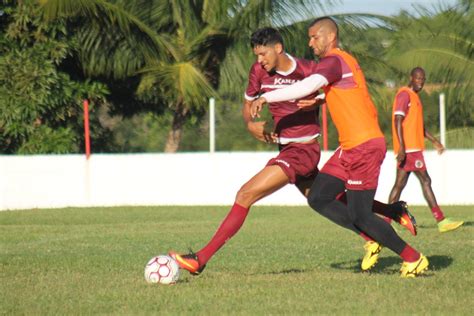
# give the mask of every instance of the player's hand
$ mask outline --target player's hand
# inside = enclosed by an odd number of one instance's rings
[[[270,141],[273,143],[277,143],[279,142],[279,138],[277,133],[272,132],[269,134],[271,139]]]
[[[277,133],[269,132],[265,131],[266,121],[252,121],[247,123],[247,127],[249,131],[252,135],[254,137],[258,140],[268,143],[274,143],[278,142],[278,137]]]
[[[266,121],[251,121],[247,123],[247,127],[252,136],[261,141],[266,141],[265,133],[265,129]]]
[[[260,118],[260,113],[262,109],[264,104],[266,103],[266,99],[263,97],[261,97],[253,101],[250,107],[250,114],[252,118]]]
[[[396,158],[398,165],[399,165],[405,161],[406,157],[406,153],[404,149],[400,149],[396,157]]]
[[[314,110],[317,106],[319,106],[325,102],[325,93],[317,95],[315,98],[309,99],[304,99],[298,100],[297,106],[302,110],[305,111],[310,111]]]
[[[311,99],[304,99],[298,100],[297,106],[302,110],[305,111],[310,111],[315,109],[317,105],[316,106],[317,100],[313,98]]]
[[[440,155],[445,151],[445,147],[438,141],[435,141],[433,144],[439,155]]]

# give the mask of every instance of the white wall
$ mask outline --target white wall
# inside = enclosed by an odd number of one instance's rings
[[[265,165],[267,160],[274,156],[275,152],[254,153],[250,152],[235,153],[208,153],[92,155],[89,162],[81,155],[0,156],[0,210],[78,206],[148,205],[232,205],[237,189]],[[425,152],[425,158],[435,194],[440,204],[474,204],[474,150],[449,150],[441,156],[432,151]],[[290,185],[259,202],[260,205],[306,205],[305,200],[294,186]],[[388,152],[383,165],[376,198],[386,202],[395,177],[395,160],[392,152]],[[401,198],[414,205],[425,205],[418,180],[413,174]],[[324,151],[320,165],[328,159],[331,153]]]

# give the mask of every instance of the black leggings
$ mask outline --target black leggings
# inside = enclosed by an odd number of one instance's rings
[[[360,191],[350,190],[347,191],[347,205],[335,199],[341,193],[345,191],[345,183],[340,179],[325,173],[319,173],[316,178],[312,186],[308,196],[308,202],[311,207],[320,214],[341,226],[351,230],[358,234],[362,232],[374,239],[376,241],[392,250],[398,254],[405,248],[406,244],[396,233],[390,225],[372,212],[373,199],[375,195],[375,190],[364,190]]]
[[[308,203],[314,210],[335,223],[341,226],[353,231],[357,234],[360,234],[360,230],[356,227],[354,225],[349,215],[346,204],[336,199],[338,195],[345,191],[345,183],[340,179],[324,173],[319,173],[312,185],[308,197]]]

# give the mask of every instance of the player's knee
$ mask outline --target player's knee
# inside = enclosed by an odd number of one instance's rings
[[[429,176],[425,176],[420,178],[421,183],[425,186],[431,186],[431,178]]]
[[[353,222],[355,226],[357,226],[360,230],[365,231],[370,231],[371,226],[373,225],[371,222],[370,218],[366,216],[360,216],[360,214],[359,214],[355,216],[354,215]]]
[[[308,203],[312,209],[313,208],[315,211],[319,212],[328,204],[333,200],[323,196],[320,191],[316,190],[311,190],[308,195]]]
[[[236,202],[241,205],[245,205],[245,206],[253,204],[256,198],[256,195],[255,190],[251,189],[253,188],[242,187],[237,193],[236,198]]]

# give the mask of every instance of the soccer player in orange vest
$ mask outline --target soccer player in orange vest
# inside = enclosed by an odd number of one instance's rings
[[[396,155],[397,165],[397,170],[395,183],[389,196],[390,204],[399,200],[401,193],[407,183],[410,173],[414,172],[421,184],[423,194],[428,204],[437,223],[440,232],[446,232],[459,228],[463,223],[463,221],[456,221],[445,217],[438,204],[431,186],[431,179],[427,171],[423,155],[425,137],[431,141],[440,155],[445,150],[444,146],[425,128],[423,118],[423,106],[418,94],[423,88],[426,79],[424,68],[417,67],[412,69],[408,86],[400,88],[396,95],[393,105],[392,118],[392,130],[394,151]]]
[[[320,156],[320,147],[317,140],[320,130],[315,94],[308,100],[307,105],[304,109],[299,108],[296,101],[277,102],[270,105],[270,111],[272,115],[275,127],[273,132],[268,132],[264,130],[265,122],[261,121],[253,121],[250,114],[251,102],[257,98],[262,93],[282,88],[303,79],[311,74],[317,65],[316,62],[293,57],[285,52],[282,37],[276,29],[270,28],[262,28],[253,33],[251,39],[251,45],[257,60],[251,67],[242,112],[244,120],[250,133],[258,140],[279,144],[279,154],[274,158],[269,160],[266,166],[241,187],[237,194],[233,205],[212,238],[205,246],[195,253],[181,254],[171,250],[169,254],[178,262],[179,266],[194,275],[200,274],[208,262],[223,245],[239,231],[245,220],[252,205],[259,200],[277,191],[289,183],[295,184],[303,195],[307,195],[318,171],[317,167]],[[373,206],[374,212],[392,218],[416,235],[416,229],[404,202],[398,202],[393,205],[387,205],[376,201]],[[333,220],[361,235],[361,232],[348,221],[339,220],[340,215]]]
[[[403,260],[401,271],[401,277],[414,277],[424,272],[429,267],[428,259],[401,239],[390,225],[371,211],[381,166],[386,153],[385,139],[379,127],[376,109],[369,95],[363,73],[355,58],[338,47],[338,27],[334,20],[329,17],[321,17],[312,22],[308,30],[309,45],[320,59],[318,65],[312,75],[288,87],[265,93],[258,99],[252,103],[251,112],[252,116],[257,117],[265,103],[279,102],[298,99],[316,92],[322,88],[325,92],[327,104],[333,121],[338,131],[340,146],[318,174],[311,188],[307,201],[314,210],[331,219],[330,212],[338,213],[345,219],[349,219],[350,223],[377,242],[368,245],[362,264],[363,271],[369,269],[376,263],[381,244],[398,254]],[[338,200],[337,196],[346,190],[347,205]],[[301,108],[306,105],[300,102]]]

